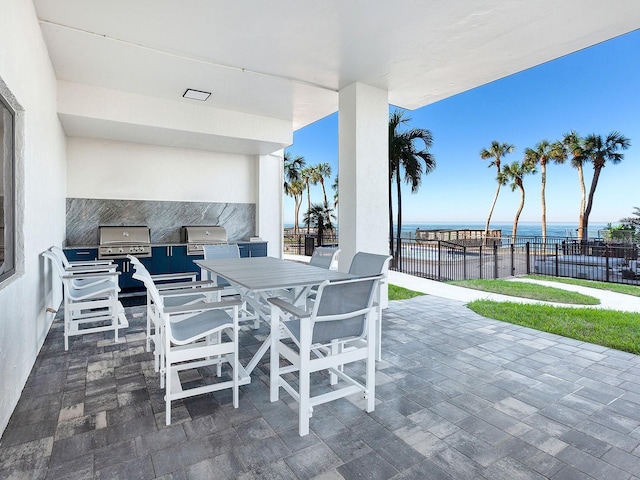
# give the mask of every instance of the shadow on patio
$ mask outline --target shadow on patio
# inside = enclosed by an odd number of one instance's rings
[[[270,478],[293,479],[311,478],[520,479],[628,479],[640,477],[640,357],[630,354],[480,317],[466,308],[462,302],[425,295],[411,300],[392,302],[384,315],[383,362],[378,363],[376,410],[369,415],[359,408],[360,399],[337,401],[315,408],[308,437],[298,437],[296,403],[283,391],[279,402],[269,403],[267,355],[253,374],[252,383],[241,388],[240,409],[232,409],[230,391],[175,402],[171,427],[165,427],[163,393],[153,369],[153,355],[144,352],[144,307],[127,308],[130,325],[124,341],[117,345],[103,334],[76,337],[70,354],[64,352],[61,320],[55,321],[0,444],[0,478],[120,478],[129,479]],[[243,333],[241,357],[249,358],[267,333],[267,329]]]

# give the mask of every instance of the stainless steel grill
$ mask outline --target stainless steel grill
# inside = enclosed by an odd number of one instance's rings
[[[204,253],[203,246],[205,245],[224,244],[228,243],[226,231],[224,227],[220,226],[183,226],[183,232],[184,240],[187,244],[187,255],[201,255]]]
[[[130,254],[139,257],[151,257],[150,229],[145,226],[99,226],[99,240],[98,259],[105,259],[123,258]]]

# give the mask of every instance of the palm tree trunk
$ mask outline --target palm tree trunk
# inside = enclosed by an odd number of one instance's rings
[[[589,216],[592,208],[593,200],[595,192],[601,171],[603,166],[594,165],[594,173],[589,192],[587,204],[584,212],[584,216],[582,224],[583,230],[584,239],[588,241],[588,228]]]
[[[397,264],[400,269],[402,268],[401,247],[401,233],[402,217],[401,194],[401,187],[400,172],[398,171],[396,176],[397,198],[397,214],[396,237],[396,248]]]
[[[490,222],[499,194],[501,186],[500,182],[498,185],[488,216],[485,228],[485,238],[489,237],[488,236],[488,232],[490,224]]]
[[[542,240],[543,244],[546,243],[547,230],[546,219],[546,201],[545,197],[546,179],[546,163],[541,161],[541,214]]]
[[[388,186],[389,193],[388,195],[389,209],[389,254],[394,256],[394,243],[393,222],[393,218],[392,195],[392,176],[390,171]],[[395,265],[395,256],[393,261]]]
[[[294,198],[295,206],[294,230],[294,234],[298,236],[299,228],[299,212],[301,204],[301,199]]]
[[[517,235],[517,227],[520,215],[523,209],[525,201],[525,191],[523,187],[524,186],[519,185],[519,187],[521,191],[521,200],[520,205],[515,215],[512,233],[514,241]]]
[[[328,202],[325,187],[323,178],[322,177],[318,180],[320,181],[324,199],[324,206],[327,207],[328,207]]]
[[[585,212],[586,196],[586,191],[583,173],[583,168],[581,164],[576,167],[578,172],[578,178],[580,189],[581,194],[581,198],[579,214],[578,229],[577,236],[579,241],[583,241],[585,231],[583,225]]]
[[[306,185],[308,204],[308,214],[311,210],[310,195],[310,188],[308,180],[307,180]],[[311,233],[310,232],[310,225],[311,223],[310,218],[309,221],[307,223],[307,234]]]

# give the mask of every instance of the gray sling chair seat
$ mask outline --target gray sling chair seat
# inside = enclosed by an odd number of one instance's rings
[[[118,342],[119,329],[128,327],[128,322],[122,305],[118,300],[119,287],[118,282],[119,273],[114,264],[107,264],[97,265],[93,262],[86,262],[83,266],[79,265],[64,267],[64,254],[60,257],[60,252],[50,248],[41,255],[50,261],[53,269],[60,279],[63,286],[64,332],[64,349],[69,350],[69,337],[79,335],[110,331],[113,330],[115,342]]]
[[[154,306],[157,317],[162,345],[161,376],[165,375],[165,421],[168,426],[171,422],[171,402],[175,400],[231,388],[233,393],[233,405],[236,409],[239,404],[239,383],[240,367],[238,359],[238,308],[241,301],[235,300],[208,302],[200,301],[192,304],[169,307],[165,305],[166,296],[161,295],[149,272],[141,265],[134,265],[135,271],[133,277],[143,282]],[[216,365],[217,381],[202,377],[203,373],[212,371],[206,367]],[[190,371],[183,385],[179,373],[184,371]],[[228,364],[232,369],[223,376],[223,364]]]
[[[315,266],[322,268],[330,269],[340,250],[339,248],[329,247],[316,247],[313,252],[313,253],[309,262],[310,265]]]
[[[238,246],[234,244],[216,244],[214,245],[204,245],[203,248],[205,260],[227,259],[240,258],[240,251]],[[258,315],[254,312],[250,311],[245,301],[243,301],[240,310],[240,316],[239,321],[243,323],[249,321],[253,321],[253,328],[258,330],[260,321]],[[218,276],[211,280],[218,286],[224,288],[221,292],[222,297],[230,295],[238,295],[239,293],[236,289],[232,287],[228,281],[222,277]],[[210,275],[209,271],[201,268],[201,278],[205,279]]]
[[[309,423],[315,406],[360,392],[364,395],[366,412],[372,412],[375,407],[375,323],[371,317],[375,292],[383,275],[330,282],[328,280],[319,285],[312,311],[305,311],[280,298],[270,298],[272,332],[285,331],[272,335],[271,354],[271,389],[270,398],[272,402],[278,399],[279,387],[283,388],[299,403],[299,434],[303,436],[309,434]],[[338,381],[323,394],[311,396],[311,373],[328,370]],[[343,366],[358,361],[365,361],[365,375],[364,382],[344,372]],[[298,372],[297,390],[288,378],[293,372]],[[280,356],[288,361],[289,365],[280,364]]]
[[[137,271],[139,270],[150,277],[159,293],[164,298],[164,307],[172,307],[188,305],[218,298],[218,288],[211,288],[213,284],[208,281],[195,281],[196,273],[186,273],[151,275],[139,259],[129,254],[128,259]],[[146,352],[151,351],[151,343],[153,343],[154,363],[155,371],[160,373],[160,386],[164,388],[164,373],[161,369],[163,358],[162,326],[158,310],[147,288],[146,317],[147,328],[146,333]],[[172,280],[178,280],[174,282],[164,283]]]

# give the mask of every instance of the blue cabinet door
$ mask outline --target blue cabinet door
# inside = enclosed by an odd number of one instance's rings
[[[67,258],[70,262],[79,261],[92,261],[97,260],[98,252],[98,248],[71,248],[63,250]]]
[[[256,257],[263,257],[267,256],[267,242],[238,242],[237,244],[239,248],[241,258]]]

